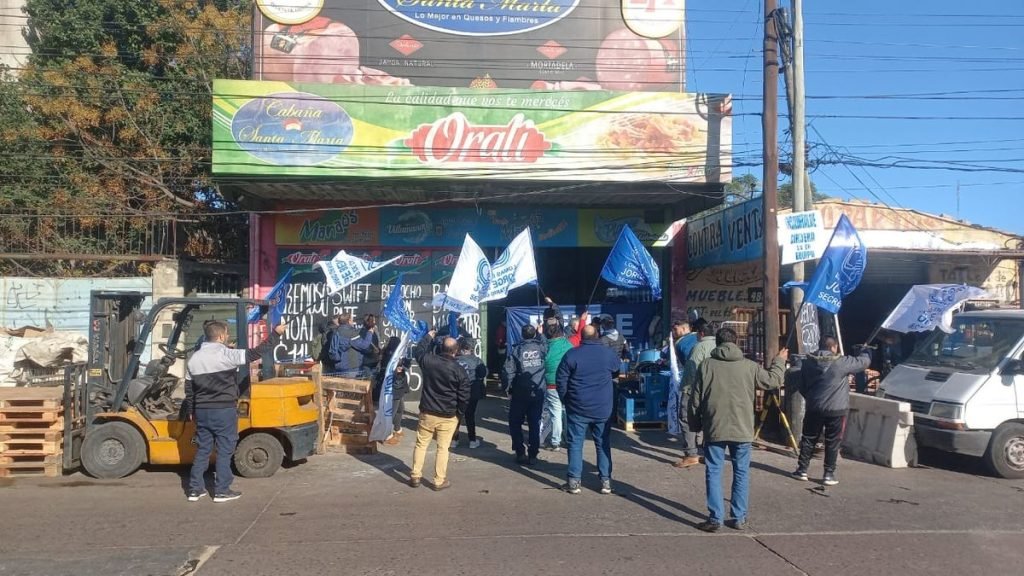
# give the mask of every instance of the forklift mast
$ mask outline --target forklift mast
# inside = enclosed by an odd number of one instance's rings
[[[91,421],[94,414],[108,410],[125,376],[136,349],[144,345],[140,340],[143,317],[141,310],[143,300],[148,297],[148,293],[133,291],[92,291],[90,305],[89,346],[87,367],[88,403],[86,420]]]

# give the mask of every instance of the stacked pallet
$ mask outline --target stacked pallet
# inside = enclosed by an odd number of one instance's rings
[[[55,477],[62,475],[63,437],[63,387],[45,387],[41,388],[0,388],[0,478],[31,476]]]
[[[325,399],[326,447],[342,450],[349,454],[377,454],[377,443],[369,441],[369,434],[374,418],[374,411],[372,399],[372,386],[370,381],[336,377],[324,376],[323,381]]]

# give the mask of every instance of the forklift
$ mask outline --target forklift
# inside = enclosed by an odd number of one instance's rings
[[[150,294],[131,291],[92,291],[90,306],[88,363],[67,369],[65,376],[64,468],[83,468],[86,473],[100,479],[117,479],[131,474],[143,465],[191,465],[197,448],[194,441],[195,425],[184,403],[185,362],[203,341],[203,323],[216,319],[229,324],[229,345],[244,346],[249,342],[249,312],[255,308],[265,315],[269,305],[264,301],[235,298],[161,298],[146,314],[142,313],[143,302]],[[320,404],[315,383],[307,378],[273,378],[273,354],[262,359],[264,377],[252,382],[249,366],[240,367],[236,377],[239,388],[238,417],[239,441],[233,457],[234,468],[242,477],[269,477],[277,471],[287,457],[290,462],[301,461],[315,453],[320,433]],[[159,353],[143,364],[155,345]]]

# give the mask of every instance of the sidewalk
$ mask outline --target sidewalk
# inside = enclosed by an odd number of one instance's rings
[[[245,497],[229,504],[186,503],[179,470],[146,471],[118,481],[102,482],[79,476],[0,483],[0,574],[186,574],[216,575],[303,574],[359,575],[452,574],[815,574],[1017,574],[1024,563],[1024,526],[1020,511],[1024,498],[1024,481],[1008,481],[940,469],[891,470],[856,462],[840,462],[841,485],[830,489],[789,479],[793,458],[755,450],[752,474],[750,531],[704,535],[693,528],[705,515],[703,467],[681,470],[669,466],[679,455],[662,431],[630,435],[614,431],[615,495],[600,496],[589,446],[583,494],[574,497],[557,489],[564,480],[566,455],[542,452],[543,461],[531,469],[514,465],[502,412],[502,400],[492,397],[482,404],[481,449],[455,449],[449,471],[453,487],[441,493],[406,486],[414,435],[407,433],[403,444],[361,459],[339,454],[316,457],[267,479],[237,480]],[[811,477],[820,476],[820,460],[815,460]]]

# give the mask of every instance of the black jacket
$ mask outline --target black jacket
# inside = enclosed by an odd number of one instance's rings
[[[503,369],[503,382],[513,397],[544,396],[546,388],[545,362],[548,345],[546,340],[537,338],[529,340],[524,340],[514,346],[506,359]]]
[[[828,351],[821,351],[809,355],[800,362],[801,382],[801,392],[806,402],[806,410],[810,413],[820,413],[826,415],[844,415],[849,409],[849,387],[848,376],[864,371],[870,366],[871,358],[870,351],[865,350],[858,356],[837,356]]]
[[[471,391],[471,383],[464,368],[452,357],[444,356],[434,352],[433,338],[428,333],[414,348],[414,356],[421,369],[423,383],[420,404],[420,412],[445,417],[462,416],[467,409]]]
[[[471,381],[472,399],[479,400],[485,396],[485,381],[488,371],[487,367],[482,359],[472,354],[465,354],[457,357],[457,362],[465,369],[467,376]]]

